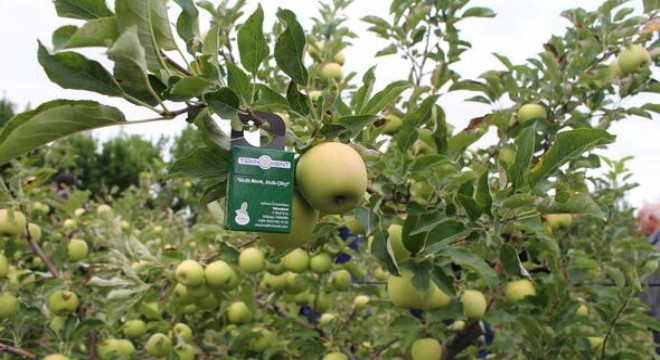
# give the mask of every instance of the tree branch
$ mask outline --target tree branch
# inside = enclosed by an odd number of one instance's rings
[[[450,360],[466,348],[475,342],[478,337],[483,334],[478,321],[473,321],[465,325],[465,328],[450,338],[444,341],[442,345],[443,350],[442,353],[443,360]]]
[[[41,259],[48,269],[51,274],[55,277],[59,277],[59,272],[53,263],[47,255],[43,251],[32,237],[30,233],[28,228],[28,224],[26,224],[25,232],[26,236],[25,236],[31,248],[36,255]]]
[[[0,352],[4,352],[14,354],[27,359],[32,359],[36,360],[37,356],[21,348],[16,347],[12,346],[2,343],[0,343]]]

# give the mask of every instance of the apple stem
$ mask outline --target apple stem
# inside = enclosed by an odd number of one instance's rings
[[[26,359],[37,359],[36,355],[25,350],[21,348],[12,346],[2,343],[0,343],[0,352],[12,353]]]
[[[47,255],[43,251],[32,237],[28,229],[28,224],[26,224],[25,232],[27,240],[31,248],[36,255],[41,259],[48,269],[51,274],[55,277],[59,277],[59,272],[53,263]]]

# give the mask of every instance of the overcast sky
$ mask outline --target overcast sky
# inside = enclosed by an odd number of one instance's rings
[[[61,25],[76,24],[75,20],[58,18],[50,0],[0,0],[0,45],[3,50],[0,60],[0,94],[21,107],[32,106],[57,98],[92,99],[121,108],[130,120],[135,120],[154,117],[151,112],[132,106],[124,101],[79,91],[64,90],[49,81],[36,59],[37,39],[51,47],[51,33]],[[568,22],[559,15],[566,8],[582,7],[592,11],[603,1],[591,0],[533,0],[517,1],[475,0],[471,5],[491,7],[498,15],[495,19],[471,19],[461,23],[462,36],[472,44],[473,49],[464,54],[463,60],[457,70],[467,77],[475,77],[487,70],[500,66],[491,54],[495,52],[507,56],[516,64],[542,51],[542,45],[553,34],[563,34]],[[648,202],[660,202],[660,126],[658,116],[651,120],[635,117],[615,124],[611,130],[618,139],[603,155],[616,159],[630,155],[636,158],[628,163],[634,175],[631,180],[642,185],[630,193],[629,201],[636,207]],[[358,20],[365,15],[387,16],[388,0],[355,0],[349,9],[350,25],[355,32],[365,36],[354,40],[354,46],[345,50],[347,60],[345,69],[361,74],[371,66],[378,64],[377,76],[380,86],[394,80],[405,79],[406,73],[393,56],[386,60],[374,58],[373,54],[387,44],[364,32],[367,26]],[[460,130],[473,117],[484,115],[492,110],[487,105],[462,102],[464,94],[454,92],[443,96],[440,101],[447,114],[448,121]],[[311,26],[310,17],[318,14],[313,0],[262,0],[267,23],[272,23],[278,6],[294,10],[305,29]],[[161,135],[171,136],[177,133],[185,126],[185,122],[181,120],[123,127],[122,131],[141,134],[153,140]],[[99,138],[106,138],[118,133],[119,127],[94,131]],[[87,50],[85,54],[98,60],[101,53]],[[252,12],[258,1],[248,0],[248,13]],[[641,8],[641,0],[634,0],[630,4]],[[492,135],[483,142],[495,141]]]

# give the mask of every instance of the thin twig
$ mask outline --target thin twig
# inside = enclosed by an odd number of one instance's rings
[[[2,343],[0,343],[0,352],[4,352],[13,354],[23,357],[21,358],[32,359],[37,359],[37,356],[21,348],[16,347],[12,346]]]
[[[610,336],[616,323],[620,317],[627,307],[630,301],[633,296],[634,292],[630,292],[632,293],[629,295],[621,306],[612,320],[604,337],[602,345],[601,354],[601,359],[605,359],[606,350],[606,346]]]
[[[174,60],[169,57],[161,50],[160,53],[167,63],[183,74],[187,76],[193,76],[193,75],[190,71],[174,61]]]
[[[27,223],[26,225],[25,232],[27,240],[31,248],[36,255],[41,259],[48,269],[51,274],[55,277],[59,277],[59,272],[53,263],[47,255],[43,251],[32,237],[28,228]]]

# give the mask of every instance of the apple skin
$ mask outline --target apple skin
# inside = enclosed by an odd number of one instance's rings
[[[325,214],[341,214],[353,209],[363,202],[368,182],[368,177],[366,165],[358,152],[348,145],[337,142],[327,142],[314,146],[301,156],[296,167],[296,184],[303,198],[314,208]]]
[[[268,291],[282,291],[287,287],[288,273],[284,273],[276,275],[268,272],[264,274],[264,275],[260,284],[261,288]]]
[[[603,337],[591,336],[592,337],[588,337],[587,339],[592,349],[592,350],[596,350],[600,348],[603,345],[604,341]]]
[[[334,304],[334,300],[330,294],[324,293],[318,293],[320,294],[309,295],[309,304],[312,309],[318,313],[322,313],[326,312],[331,309]]]
[[[385,123],[381,126],[381,130],[383,134],[392,135],[396,134],[400,129],[402,125],[402,121],[401,118],[394,114],[389,114],[384,117]]]
[[[548,214],[544,216],[547,225],[552,229],[557,229],[563,227],[569,227],[572,223],[572,214]]]
[[[67,249],[68,256],[70,261],[75,262],[81,261],[87,256],[88,252],[88,247],[87,243],[83,240],[79,239],[71,239],[68,244]]]
[[[388,240],[391,246],[395,260],[396,260],[397,264],[401,264],[405,262],[409,259],[411,254],[405,246],[403,242],[402,235],[402,225],[397,224],[393,224],[388,227]]]
[[[545,109],[542,105],[533,103],[528,104],[524,104],[518,111],[517,117],[520,124],[524,126],[530,124],[533,120],[540,119],[547,119],[547,114]]]
[[[155,333],[148,339],[145,345],[145,349],[149,355],[156,357],[162,357],[166,356],[172,346],[172,343],[169,337],[162,333]]]
[[[20,235],[25,228],[27,221],[25,215],[21,212],[16,210],[11,213],[6,209],[0,209],[0,233],[11,235]]]
[[[62,354],[49,354],[42,359],[45,360],[69,360],[70,358]]]
[[[589,309],[587,305],[583,304],[581,304],[576,311],[576,315],[585,317],[588,316],[589,312]]]
[[[38,241],[41,239],[42,235],[42,231],[39,225],[38,225],[34,223],[28,223],[27,226],[29,235],[34,241]]]
[[[423,338],[415,341],[412,345],[411,350],[412,360],[440,360],[442,357],[442,345],[436,339],[432,338]]]
[[[73,292],[66,290],[57,290],[52,293],[49,297],[47,303],[48,307],[52,313],[58,316],[65,316],[74,312],[78,306],[79,300],[77,294]]]
[[[238,275],[234,269],[228,264],[224,261],[220,260],[217,260],[209,264],[208,264],[204,270],[204,278],[206,282],[209,286],[223,288],[231,288],[238,283]]]
[[[621,71],[621,74],[625,76],[630,74],[639,72],[649,67],[651,60],[650,53],[643,46],[636,44],[632,44],[621,51],[617,58],[617,62]]]
[[[12,294],[7,292],[3,292],[0,296],[0,319],[6,318],[18,312],[18,301],[16,297]]]
[[[354,298],[353,305],[356,309],[365,309],[367,306],[370,300],[369,296],[365,295],[358,295]]]
[[[345,62],[345,56],[343,52],[341,50],[334,55],[332,60],[336,63],[343,66]]]
[[[310,260],[309,254],[301,248],[298,248],[293,250],[286,255],[282,257],[282,262],[285,268],[290,271],[296,273],[302,273],[309,268]]]
[[[267,244],[276,249],[283,250],[294,248],[301,246],[309,241],[319,217],[319,212],[315,209],[299,194],[295,192],[292,203],[292,208],[291,233],[260,233],[259,235]]]
[[[105,204],[101,204],[96,208],[97,215],[104,216],[111,216],[113,212],[112,208],[109,205]]]
[[[448,330],[453,331],[457,331],[455,332],[462,331],[465,327],[465,321],[461,320],[455,320],[449,327],[448,325]]]
[[[344,353],[340,352],[330,352],[332,353],[328,353],[323,356],[322,360],[348,360],[348,358]]]
[[[219,305],[219,301],[213,293],[209,293],[208,295],[202,298],[198,298],[195,300],[195,304],[199,309],[210,310],[216,309]]]
[[[322,68],[320,73],[322,78],[326,80],[340,80],[342,77],[342,68],[340,64],[333,62],[329,62],[331,63],[326,63]]]
[[[437,153],[437,146],[433,138],[433,130],[426,128],[419,128],[418,131],[418,138],[413,145],[413,153],[416,155],[434,154]]]
[[[309,265],[310,270],[315,273],[319,274],[328,272],[332,267],[332,257],[327,253],[323,252],[318,254],[311,257]]]
[[[178,323],[173,326],[172,331],[174,337],[179,337],[185,341],[183,342],[189,343],[192,341],[193,337],[192,329],[186,324],[182,323]]]
[[[184,345],[177,346],[174,348],[174,352],[175,352],[179,360],[194,360],[194,359],[196,355],[194,347],[190,344],[182,344]]]
[[[353,216],[346,216],[345,219],[345,226],[352,232],[356,234],[362,234],[362,235],[366,234],[367,230],[366,226],[357,220],[357,218]]]
[[[474,290],[465,290],[462,296],[461,300],[463,307],[463,312],[465,316],[469,319],[481,319],[485,315],[487,307],[487,302],[485,296],[480,291]]]
[[[178,265],[175,271],[175,276],[178,282],[189,287],[195,287],[200,285],[204,283],[205,277],[205,271],[201,264],[194,260],[185,260]]]
[[[401,276],[390,275],[387,286],[387,292],[390,299],[395,306],[403,308],[414,309],[422,309],[429,310],[446,307],[450,304],[451,298],[439,289],[435,283],[430,283],[426,294],[422,294],[417,291],[412,282],[413,272],[406,269],[400,271]]]
[[[304,277],[298,274],[291,272],[286,272],[287,280],[286,291],[291,294],[298,294],[306,290],[307,286],[304,280]]]
[[[336,315],[335,315],[331,313],[322,313],[319,319],[319,324],[323,325],[327,325],[331,323],[336,319]]]
[[[248,307],[244,302],[240,301],[231,304],[227,309],[227,315],[228,321],[232,324],[241,324],[246,323],[252,321],[253,317],[252,311]]]
[[[146,325],[144,321],[139,319],[134,319],[132,320],[127,320],[122,326],[122,331],[125,337],[130,338],[138,338],[146,334]]]
[[[183,305],[191,304],[194,300],[189,293],[188,289],[184,284],[177,283],[171,293],[171,295],[176,303]]]
[[[255,274],[264,270],[266,265],[265,256],[263,252],[259,248],[255,247],[251,247],[245,249],[241,251],[238,261],[240,269],[249,274]]]
[[[332,272],[330,276],[329,282],[332,287],[337,290],[343,291],[349,289],[352,281],[350,272],[344,269],[340,269]]]
[[[507,284],[505,292],[505,296],[507,301],[511,303],[516,303],[520,301],[529,296],[535,296],[536,292],[533,283],[526,279],[519,279],[521,280],[512,281]]]

